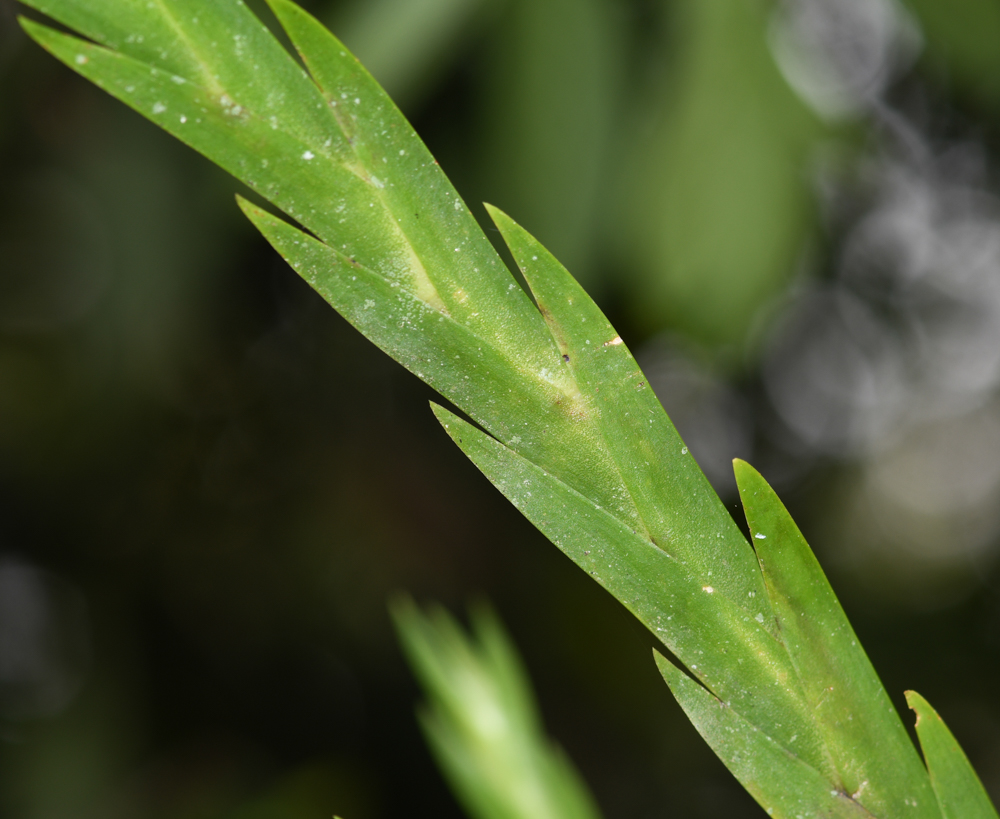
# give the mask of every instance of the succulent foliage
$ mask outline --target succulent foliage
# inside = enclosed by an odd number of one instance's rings
[[[515,280],[427,149],[382,89],[332,34],[290,0],[268,0],[271,10],[296,48],[304,68],[239,0],[29,0],[29,4],[87,39],[24,20],[27,32],[60,60],[224,168],[293,221],[284,220],[241,198],[240,207],[283,257],[346,319],[470,418],[474,424],[439,406],[433,410],[449,434],[486,476],[560,549],[635,614],[679,662],[656,656],[671,691],[710,745],[769,814],[778,817],[912,817],[916,819],[997,818],[968,762],[940,719],[918,695],[911,695],[927,765],[920,759],[808,545],[771,489],[749,465],[738,461],[735,472],[753,540],[748,543],[696,465],[618,333],[567,271],[525,230],[497,209],[489,211],[531,289],[531,298]],[[430,631],[413,624],[407,642],[421,675],[434,676]],[[445,717],[428,717],[429,731],[443,760],[454,746]],[[482,626],[483,649],[501,644]]]

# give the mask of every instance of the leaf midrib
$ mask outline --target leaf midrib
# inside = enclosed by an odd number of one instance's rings
[[[215,98],[221,98],[226,92],[218,81],[217,77],[212,74],[209,67],[210,63],[205,59],[193,40],[162,0],[153,0],[160,11],[164,20],[170,28],[185,45],[189,50],[194,59],[195,64],[199,67],[204,78],[208,80],[208,87],[202,86],[202,89]]]

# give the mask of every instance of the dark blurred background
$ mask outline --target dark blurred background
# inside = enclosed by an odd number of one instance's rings
[[[412,716],[418,694],[393,636],[385,601],[400,590],[460,610],[477,596],[492,600],[524,654],[548,725],[592,785],[607,818],[763,816],[688,725],[653,668],[650,635],[520,518],[449,442],[428,411],[429,390],[353,331],[276,257],[234,207],[235,181],[44,54],[18,30],[13,1],[0,0],[0,817],[15,819],[307,819],[461,815],[431,763]],[[636,354],[680,431],[736,515],[729,459],[749,458],[780,491],[819,555],[899,709],[905,687],[924,693],[956,731],[995,799],[1000,797],[1000,304],[1000,0],[317,0],[309,4],[389,89],[469,203],[494,202],[535,232],[590,289]]]

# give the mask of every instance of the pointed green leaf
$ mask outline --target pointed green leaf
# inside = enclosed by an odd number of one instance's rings
[[[876,816],[891,816],[904,805],[912,808],[906,816],[938,817],[929,779],[899,717],[860,644],[816,558],[780,500],[762,477],[748,464],[739,460],[733,462],[740,494],[782,640],[797,671],[800,684],[836,765],[839,788],[852,795]]]
[[[783,745],[791,748],[812,766],[831,775],[832,769],[807,705],[801,700],[794,671],[782,646],[762,625],[762,612],[755,617],[715,590],[711,577],[697,576],[682,562],[672,558],[607,511],[534,464],[440,407],[433,409],[453,439],[493,484],[566,555],[609,591],[658,637],[710,690]]]
[[[350,320],[419,375],[427,376],[434,359],[435,385],[494,435],[633,526],[647,528],[636,509],[638,503],[662,546],[699,562],[722,547],[727,556],[713,562],[720,591],[754,612],[764,600],[752,555],[690,456],[682,459],[683,446],[623,347],[621,378],[637,378],[635,412],[651,413],[651,444],[626,454],[619,444],[628,434],[601,420],[608,394],[596,401],[584,396],[534,307],[502,266],[478,227],[415,134],[374,81],[329,32],[287,0],[273,0],[272,7],[313,75],[311,81],[237,0],[195,8],[189,0],[152,7],[133,23],[137,32],[127,37],[114,26],[113,14],[101,0],[40,0],[42,9],[118,50],[110,50],[28,23],[29,32],[61,59],[222,165],[303,224],[326,248],[305,239],[281,248],[292,265],[315,280],[323,256],[332,267],[358,266],[398,291],[392,299],[368,297],[355,305]],[[450,376],[436,341],[408,331],[404,318],[420,314],[422,327],[437,319],[452,328]],[[141,44],[163,27],[176,34],[169,47],[147,49]],[[357,280],[328,275],[321,291],[342,310],[330,283]],[[660,490],[674,491],[673,503],[664,504],[653,496]],[[669,463],[660,464],[658,445],[670,445]],[[692,528],[693,518],[708,524]]]
[[[39,0],[48,13],[71,24],[87,8],[87,34],[122,49],[114,52],[27,22],[26,30],[60,59],[233,173],[308,229],[337,257],[369,270],[399,292],[399,300],[372,300],[369,333],[419,375],[425,370],[416,351],[387,331],[393,325],[406,330],[400,306],[412,298],[422,316],[427,307],[469,331],[454,353],[462,379],[479,383],[466,398],[444,392],[489,431],[582,492],[633,520],[635,509],[575,383],[535,307],[517,285],[416,134],[371,77],[329,32],[287,0],[274,0],[271,6],[313,74],[310,80],[238,0],[188,7],[193,0],[176,0],[170,16],[159,7],[138,34],[164,25],[183,32],[173,50],[186,48],[191,79],[168,73],[158,52],[126,47],[126,37],[100,37],[99,27],[113,29],[109,4],[96,0]],[[494,372],[502,383],[521,386],[492,393],[489,381]],[[260,37],[267,41],[258,50],[229,44],[256,43]],[[318,248],[306,242],[312,256],[303,262],[315,266]],[[295,254],[285,247],[286,258],[301,271]],[[218,55],[207,45],[226,43]],[[262,61],[281,65],[258,71]],[[490,359],[486,377],[480,356]],[[223,38],[228,23],[235,33]]]
[[[601,436],[635,508],[638,525],[650,541],[706,578],[711,577],[711,586],[754,615],[764,610],[767,627],[772,625],[769,608],[760,604],[766,597],[754,554],[676,431],[625,344],[598,307],[563,266],[542,245],[503,212],[488,206],[491,217],[501,232],[527,282],[578,387],[596,421]]]
[[[515,424],[510,415],[493,407],[523,406],[546,427],[545,419],[553,426],[561,421],[556,413],[546,419],[547,410],[553,406],[555,394],[546,390],[468,328],[396,283],[241,198],[240,207],[271,244],[336,310],[377,345],[456,404],[475,413],[479,421],[496,434],[513,437]]]
[[[374,181],[382,206],[393,222],[393,231],[410,250],[407,263],[435,294],[425,300],[439,299],[442,308],[506,354],[524,359],[524,365],[536,369],[551,366],[552,348],[528,299],[516,286],[476,222],[415,132],[378,84],[326,28],[290,0],[268,0],[271,7],[300,54],[351,150],[351,159]],[[384,241],[384,236],[373,234],[372,241]]]
[[[829,819],[873,819],[873,815],[847,794],[830,786],[826,777],[743,717],[734,709],[687,676],[658,652],[654,652],[655,660],[665,680],[684,711],[706,741],[751,795],[776,819],[801,819],[805,817],[823,817]]]
[[[758,753],[803,782],[793,787],[818,799],[804,815],[833,815],[865,805],[874,816],[940,817],[928,778],[801,535],[759,476],[742,466],[741,490],[764,570],[693,462],[616,332],[564,269],[527,234],[500,213],[493,213],[538,299],[538,310],[512,278],[426,149],[381,89],[336,39],[288,0],[270,0],[273,10],[308,67],[308,76],[239,0],[151,0],[30,0],[39,8],[89,36],[95,44],[25,21],[28,32],[63,61],[221,165],[298,222],[304,231],[243,202],[244,210],[284,257],[355,326],[480,423],[490,436],[438,409],[438,416],[477,466],[556,544],[630,608],[677,656],[708,690],[665,671],[682,702],[714,703],[714,724],[704,707],[695,721],[754,787],[763,787],[760,773],[745,768],[749,731],[768,738]],[[780,810],[807,810],[798,795],[786,801],[767,790]],[[719,743],[719,730],[741,733],[739,742]],[[829,788],[829,799],[814,789],[817,781]]]
[[[932,785],[944,819],[998,819],[998,814],[978,777],[955,738],[939,715],[922,696],[913,691],[906,691],[907,704],[917,713],[916,729],[927,764]]]
[[[740,494],[782,639],[797,671],[802,689],[837,767],[840,788],[853,795],[876,816],[889,816],[903,804],[915,808],[907,815],[933,817],[938,815],[927,775],[900,718],[860,644],[815,556],[777,495],[753,467],[739,459],[734,463]]]
[[[566,409],[574,404],[550,380],[524,368],[524,361],[512,361],[469,328],[384,277],[312,237],[244,201],[242,209],[278,251],[337,310],[372,341],[482,424],[489,432],[597,499],[615,501],[614,491],[621,495],[616,474],[599,458],[601,452],[592,432]]]
[[[239,0],[206,4],[191,0],[152,4],[130,36],[123,36],[114,23],[115,5],[97,0],[41,0],[36,7],[71,26],[87,11],[85,34],[116,49],[101,48],[26,21],[25,29],[58,58],[227,170],[329,244],[472,327],[491,343],[535,370],[548,368],[557,376],[555,353],[536,311],[511,278],[481,230],[419,138],[375,81],[331,34],[294,4],[277,0],[271,5],[315,77],[315,84]],[[142,45],[165,29],[177,34],[171,46],[150,50]]]

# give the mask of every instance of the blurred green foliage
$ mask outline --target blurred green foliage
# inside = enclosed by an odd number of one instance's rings
[[[824,131],[816,117],[786,84],[767,46],[770,5],[753,2],[707,2],[680,0],[673,5],[668,47],[672,58],[635,113],[645,130],[642,141],[623,157],[627,170],[618,193],[620,206],[613,224],[617,256],[629,273],[628,303],[645,333],[669,326],[710,348],[740,348],[761,305],[778,293],[791,274],[817,219],[809,176],[810,155]]]
[[[613,0],[553,0],[541,3],[528,0],[512,0],[499,21],[490,48],[490,63],[483,67],[481,149],[490,161],[481,163],[476,177],[488,200],[547,238],[546,243],[583,284],[607,291],[600,269],[600,223],[605,215],[608,180],[619,168],[619,151],[627,139],[619,120],[627,109],[626,58],[628,43],[624,8]]]
[[[329,28],[340,32],[342,41],[350,44],[351,51],[374,73],[399,106],[409,108],[425,101],[456,59],[463,57],[468,44],[490,20],[498,5],[497,0],[375,0],[365,3],[332,3],[325,11]]]
[[[599,819],[600,815],[584,783],[560,749],[545,736],[530,684],[515,648],[493,612],[481,605],[473,610],[469,637],[446,611],[438,607],[424,614],[406,597],[393,603],[393,614],[403,647],[429,701],[420,711],[421,725],[441,768],[472,819]]]
[[[958,97],[985,111],[990,118],[996,117],[1000,103],[1000,53],[996,47],[1000,32],[1000,4],[993,0],[958,0],[945,4],[929,0],[906,0],[906,4],[915,14],[921,25],[926,41],[925,59],[928,69]]]

